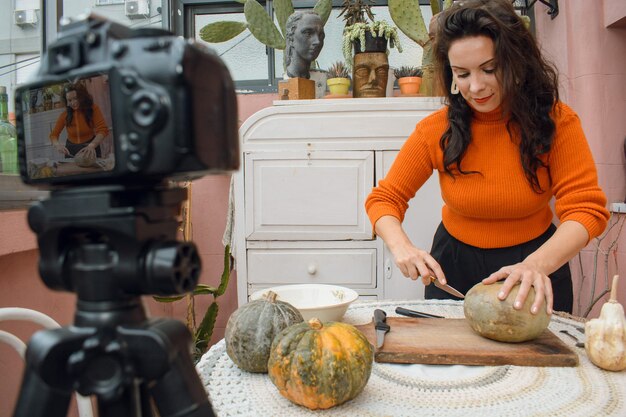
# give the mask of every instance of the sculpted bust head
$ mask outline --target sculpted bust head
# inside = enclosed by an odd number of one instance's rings
[[[287,19],[286,28],[285,67],[288,76],[294,78],[310,78],[309,69],[311,64],[318,56],[323,46],[325,36],[322,21],[318,14],[313,11],[299,11],[294,13]]]
[[[382,52],[376,52],[372,53],[359,53],[354,56],[353,92],[353,96],[357,98],[362,97],[385,97],[388,78],[389,67],[386,53]]]

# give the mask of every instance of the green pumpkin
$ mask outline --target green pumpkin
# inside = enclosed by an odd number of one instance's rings
[[[504,342],[523,342],[537,338],[545,331],[550,321],[550,317],[547,313],[545,300],[537,314],[531,314],[530,309],[535,298],[535,292],[532,286],[524,304],[520,310],[513,309],[513,305],[520,288],[519,284],[513,287],[507,298],[501,302],[497,296],[501,289],[503,280],[493,284],[487,285],[479,283],[470,289],[464,298],[464,313],[466,318],[473,330],[482,336],[491,339]]]
[[[270,350],[274,337],[282,330],[291,325],[303,322],[303,318],[300,312],[290,304],[285,302],[276,300],[276,294],[270,291],[264,299],[252,301],[238,308],[229,318],[225,331],[225,341],[227,354],[238,367],[249,372],[263,373],[267,371],[267,367]]]
[[[275,338],[268,363],[268,372],[270,379],[284,397],[295,403],[311,409],[327,409],[353,399],[362,392],[367,383],[371,373],[373,360],[373,350],[367,338],[355,327],[341,322],[329,322],[322,324],[318,319],[314,318],[307,322],[294,325],[284,330]]]

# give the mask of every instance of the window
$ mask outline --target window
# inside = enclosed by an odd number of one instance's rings
[[[178,0],[174,16],[178,15],[173,27],[177,33],[206,44],[220,55],[228,67],[235,80],[239,93],[276,92],[278,83],[283,77],[283,51],[268,48],[260,42],[247,30],[227,42],[215,44],[208,44],[200,39],[200,30],[209,23],[217,21],[244,21],[243,4],[232,1],[228,2],[218,1]],[[319,67],[324,70],[337,60],[344,60],[341,50],[344,22],[339,16],[342,0],[333,0],[333,10],[324,28],[326,36],[323,48],[317,61]],[[389,57],[390,67],[396,67],[407,65],[420,65],[422,58],[422,48],[399,31],[403,52],[399,53],[396,49],[391,49]],[[393,24],[387,6],[387,0],[375,0],[376,5],[372,9],[377,19],[383,19]],[[425,22],[429,22],[432,14],[428,0],[422,0],[421,7]],[[297,9],[312,9],[316,3],[312,0],[292,1]],[[273,17],[272,0],[259,1]]]

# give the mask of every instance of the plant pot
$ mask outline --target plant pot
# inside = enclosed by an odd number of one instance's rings
[[[331,78],[326,81],[328,86],[330,94],[341,95],[347,95],[350,85],[350,79],[346,78]]]
[[[398,84],[402,95],[417,95],[419,91],[422,80],[422,77],[403,77],[398,80]]]
[[[361,49],[361,44],[359,39],[353,42],[354,49],[354,53],[356,54],[364,52],[387,52],[387,39],[384,37],[373,37],[369,30],[365,32],[365,49],[363,52]]]

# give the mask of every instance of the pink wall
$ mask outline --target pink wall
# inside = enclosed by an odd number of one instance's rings
[[[580,117],[597,165],[600,184],[607,195],[608,202],[623,202],[626,197],[626,163],[623,150],[626,137],[626,60],[626,2],[619,0],[589,1],[584,0],[559,1],[560,13],[553,21],[545,12],[546,8],[538,2],[535,6],[537,36],[545,52],[557,66],[560,72],[561,98],[575,110]],[[604,285],[604,275],[611,279],[614,274],[622,272],[619,301],[626,306],[626,226],[618,236],[616,228],[602,241],[600,247],[606,251],[610,242],[617,241],[608,258],[608,271],[604,265],[602,253],[597,271],[593,268],[593,258],[597,251],[594,241],[581,253],[584,274],[580,273],[579,263],[576,258],[571,264],[574,275],[574,289],[581,285],[581,276],[584,276],[581,299],[586,303],[591,299],[591,280],[594,273],[598,276],[596,296]],[[597,306],[589,317],[595,317],[600,312]],[[612,221],[625,222],[625,214]],[[574,312],[582,314],[584,310]]]

